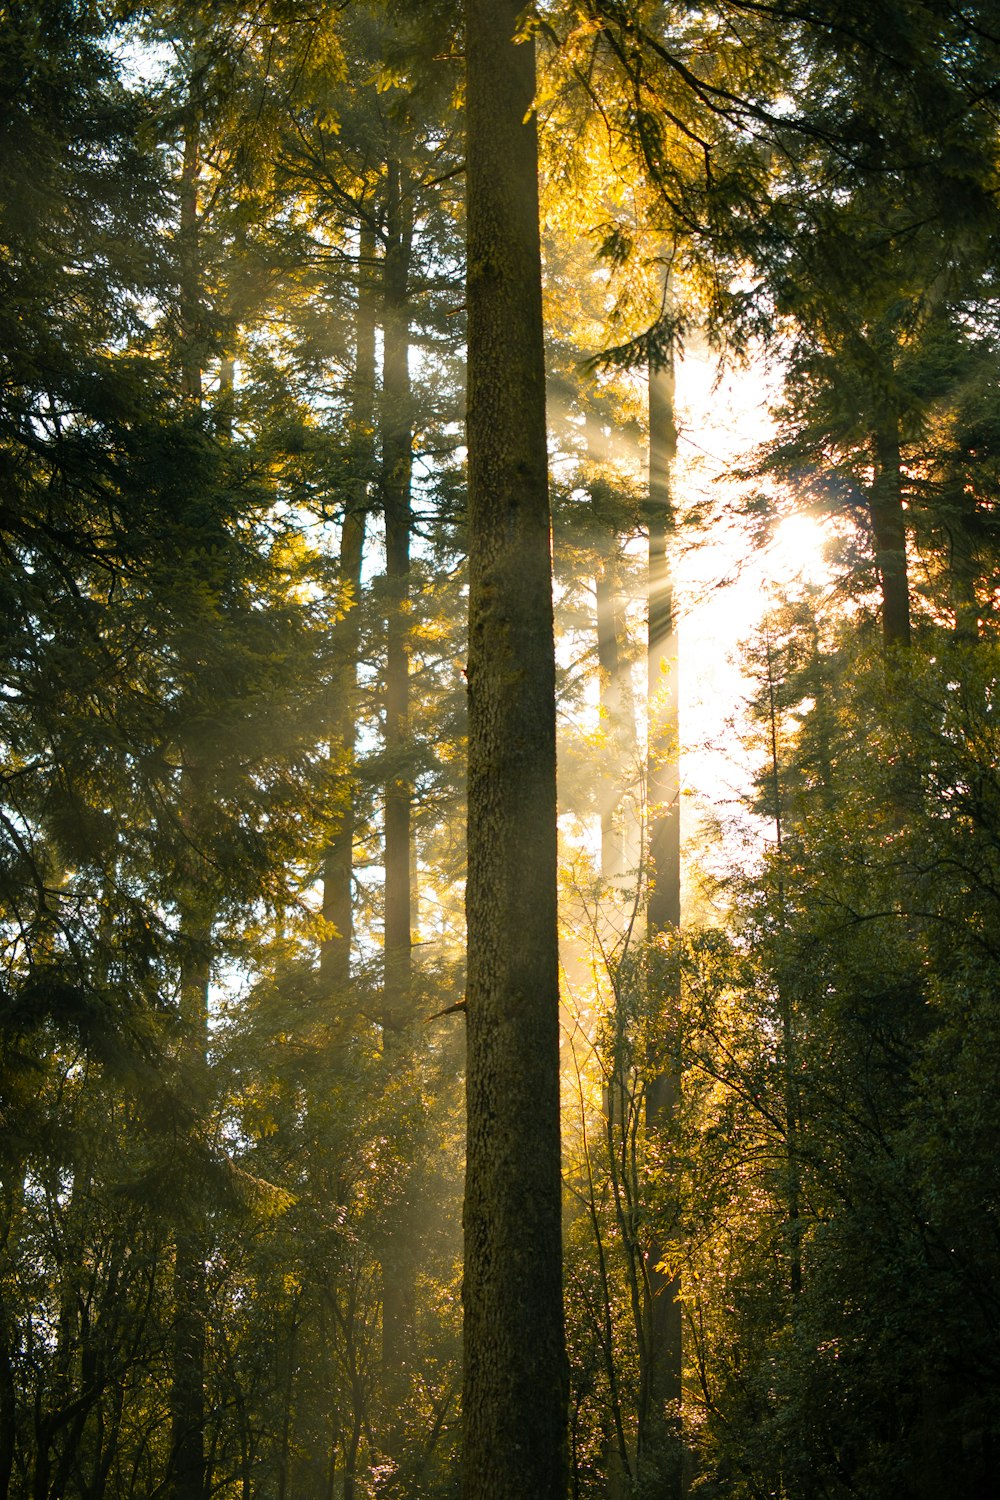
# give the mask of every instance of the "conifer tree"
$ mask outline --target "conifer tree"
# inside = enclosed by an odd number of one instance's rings
[[[466,9],[468,279],[469,621],[468,1029],[464,1305],[464,1495],[514,1499],[528,1493],[560,1500],[566,1488],[566,1382],[561,1293],[554,675],[537,178],[533,45],[514,39],[518,7],[471,0]]]

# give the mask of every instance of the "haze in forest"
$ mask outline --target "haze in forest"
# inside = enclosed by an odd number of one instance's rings
[[[0,1500],[909,1500],[990,1500],[999,1490],[1000,848],[997,217],[999,61],[994,7],[882,0],[862,6],[725,0],[694,9],[645,0],[512,2],[21,0],[0,18]]]

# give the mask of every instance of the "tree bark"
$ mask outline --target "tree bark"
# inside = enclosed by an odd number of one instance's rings
[[[980,637],[980,610],[977,586],[980,570],[977,564],[977,513],[975,497],[962,495],[956,504],[954,518],[950,528],[950,561],[949,574],[951,598],[954,615],[954,640],[969,645],[974,644]]]
[[[567,1483],[567,1382],[562,1311],[558,976],[556,882],[555,692],[538,207],[533,47],[512,42],[520,11],[519,0],[467,0],[468,406],[470,591],[469,712],[467,1171],[465,1201],[463,1494],[466,1500],[564,1500]]]
[[[622,831],[618,823],[619,762],[620,674],[621,670],[617,631],[613,567],[610,555],[596,574],[595,581],[598,661],[600,675],[599,688],[604,732],[608,743],[610,768],[605,767],[600,788],[601,850],[601,872],[605,879],[622,875],[624,862]]]
[[[909,645],[911,634],[899,430],[898,421],[888,421],[874,434],[872,442],[875,469],[869,504],[875,547],[876,563],[881,581],[883,637],[886,645]]]
[[[174,1301],[171,1358],[170,1443],[167,1491],[172,1500],[203,1500],[207,1486],[205,1447],[205,1377],[207,1302],[205,1266],[207,1248],[205,1226],[199,1208],[191,1207],[179,1216],[175,1227]],[[182,394],[196,407],[202,399],[202,304],[199,236],[200,108],[192,98],[188,107],[181,178],[179,254]],[[207,1064],[208,999],[212,918],[199,891],[201,873],[192,842],[190,874],[180,897],[180,931],[186,946],[180,978],[180,1008],[184,1037],[184,1059],[199,1110]],[[199,777],[189,764],[183,771],[182,820],[189,821],[199,799]]]
[[[390,1064],[400,1064],[404,1033],[411,1019],[412,945],[412,795],[409,664],[410,660],[409,586],[411,526],[412,433],[409,363],[410,324],[408,299],[414,211],[399,162],[389,160],[386,183],[386,240],[383,281],[383,370],[381,420],[382,474],[386,546],[386,609],[385,744],[386,748],[383,1037]],[[410,1389],[415,1298],[415,1248],[413,1244],[413,1209],[407,1179],[396,1199],[382,1251],[382,1354],[385,1421],[383,1441],[389,1455],[399,1458],[404,1442],[406,1404]]]
[[[172,1335],[172,1371],[170,1401],[171,1430],[168,1492],[173,1500],[202,1500],[206,1490],[205,1429],[206,1292],[204,1235],[199,1224],[180,1226],[175,1232],[175,1262],[173,1288],[174,1320]]]
[[[407,1023],[411,973],[412,938],[411,885],[411,779],[409,769],[409,593],[412,457],[412,438],[410,409],[408,283],[412,238],[412,207],[403,196],[399,165],[391,161],[388,168],[383,330],[382,452],[387,571],[387,647],[385,693],[385,738],[388,772],[385,794],[385,975],[384,1020],[387,1030],[398,1030]]]
[[[346,801],[324,857],[322,916],[331,929],[320,946],[321,975],[332,993],[343,994],[349,985],[353,924],[353,853],[355,814],[353,775],[356,747],[357,671],[360,634],[359,603],[372,459],[375,370],[375,311],[372,294],[372,270],[375,254],[374,232],[366,227],[360,231],[356,320],[354,388],[352,402],[352,467],[340,538],[339,576],[347,597],[344,615],[337,628],[338,657],[330,737],[332,753],[345,759],[349,771]]]
[[[789,1289],[794,1299],[802,1292],[802,1231],[800,1207],[799,1138],[799,1111],[795,1017],[786,975],[778,974],[777,983],[783,1058],[786,1160],[786,1194],[789,1265]],[[764,638],[771,790],[774,808],[776,883],[779,921],[783,930],[787,928],[783,806],[779,744],[778,687],[769,619],[764,618]]]
[[[674,610],[671,547],[674,524],[671,473],[676,454],[673,364],[649,370],[649,411],[648,692],[649,714],[647,774],[647,800],[649,812],[649,894],[647,912],[647,939],[679,930],[681,914],[678,643]],[[645,1397],[636,1450],[640,1473],[654,1471],[658,1479],[679,1495],[682,1483],[679,1427],[672,1413],[680,1409],[682,1364],[682,1328],[679,1278],[658,1270],[663,1245],[655,1234],[649,1249],[649,1299],[647,1336],[643,1341],[647,1368],[641,1372]],[[655,1073],[646,1082],[647,1128],[667,1127],[680,1101],[680,1065],[676,1047],[657,1059]],[[672,981],[662,1000],[676,1014],[680,997]]]
[[[202,393],[202,314],[199,233],[199,211],[198,194],[201,152],[201,108],[192,97],[188,102],[184,128],[184,141],[179,192],[178,268],[181,365],[181,388],[185,397],[196,405],[200,404]]]
[[[176,1221],[171,1355],[170,1448],[166,1489],[172,1500],[203,1500],[210,1488],[205,1435],[206,1412],[205,1393],[207,1334],[207,1277],[208,1233],[201,1207],[196,1203],[183,1208]],[[193,1115],[198,1119],[207,1096],[208,1050],[208,1013],[213,912],[204,888],[204,868],[191,835],[187,875],[179,897],[180,932],[186,949],[181,958],[180,1017],[183,1030],[182,1057],[193,1099]],[[204,318],[200,235],[201,107],[192,94],[187,109],[180,188],[178,258],[180,304],[181,392],[192,405],[200,408],[203,394]],[[188,755],[182,775],[182,821],[192,832],[205,791],[195,756]]]
[[[0,1500],[8,1500],[17,1454],[17,1431],[18,1403],[15,1366],[18,1337],[16,1304],[12,1306],[12,1292],[18,1281],[18,1229],[23,1208],[26,1162],[22,1153],[15,1148],[6,1157],[0,1188]]]
[[[674,613],[672,568],[670,550],[674,526],[671,473],[676,454],[676,431],[674,415],[674,375],[671,367],[649,372],[649,452],[648,637],[647,658],[649,717],[647,792],[650,822],[650,890],[646,925],[650,937],[679,928],[680,921],[680,827],[678,642]]]
[[[620,536],[609,526],[595,578],[595,602],[600,703],[604,734],[608,750],[599,790],[599,807],[601,823],[601,874],[606,879],[620,878],[628,872],[630,841],[622,818],[623,784],[627,764],[635,758],[635,717],[630,667],[621,645],[626,636],[620,572],[621,568]],[[587,412],[586,423],[588,470],[597,475],[605,442],[604,432],[594,412]],[[596,481],[591,491],[596,514],[600,515],[600,496]]]
[[[170,1407],[170,1452],[167,1491],[172,1500],[202,1500],[208,1491],[205,1439],[205,1398],[207,1303],[207,1229],[199,1203],[182,1208],[175,1227]],[[190,888],[184,893],[180,925],[187,952],[182,962],[180,1011],[183,1030],[183,1055],[196,1117],[201,1111],[207,1086],[208,1004],[210,978],[211,920],[197,892],[197,871],[192,872]],[[197,798],[197,777],[185,770],[185,796]]]

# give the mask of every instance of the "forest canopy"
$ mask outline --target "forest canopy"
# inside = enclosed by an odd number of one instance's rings
[[[17,0],[0,16],[0,1500],[682,1500],[988,1500],[1000,1491],[1000,175],[1000,14],[992,0],[715,0],[696,8],[649,0],[252,0]],[[696,588],[740,674],[696,732],[729,752],[739,785],[694,799],[700,755],[684,707],[713,665],[688,643],[695,584],[742,571],[769,580],[746,616],[730,614],[731,591]],[[699,476],[687,455],[716,442],[684,372],[715,370],[714,417],[737,425],[736,399],[754,408],[753,436]],[[794,516],[823,540],[823,567],[795,579],[768,576],[776,539]]]

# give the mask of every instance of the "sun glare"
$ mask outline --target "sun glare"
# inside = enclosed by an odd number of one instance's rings
[[[814,516],[800,513],[786,516],[778,525],[773,543],[769,551],[772,561],[771,573],[776,583],[799,582],[810,584],[822,584],[829,576],[829,566],[825,555],[828,535],[823,523]]]
[[[719,518],[706,532],[702,546],[690,549],[679,561],[677,582],[680,620],[679,660],[684,781],[688,794],[681,814],[686,833],[697,828],[707,807],[742,824],[752,844],[763,836],[755,823],[741,819],[740,809],[752,782],[753,755],[746,747],[746,699],[752,687],[743,650],[767,610],[807,588],[831,584],[834,570],[826,555],[833,523],[809,511],[789,512],[776,523],[766,546],[754,547],[750,530],[734,515],[729,502],[738,510],[739,486],[727,476],[772,432],[768,406],[776,394],[775,378],[760,369],[730,371],[720,378],[715,362],[704,353],[691,352],[678,368],[677,385],[681,435],[675,481],[679,503],[701,505]]]

